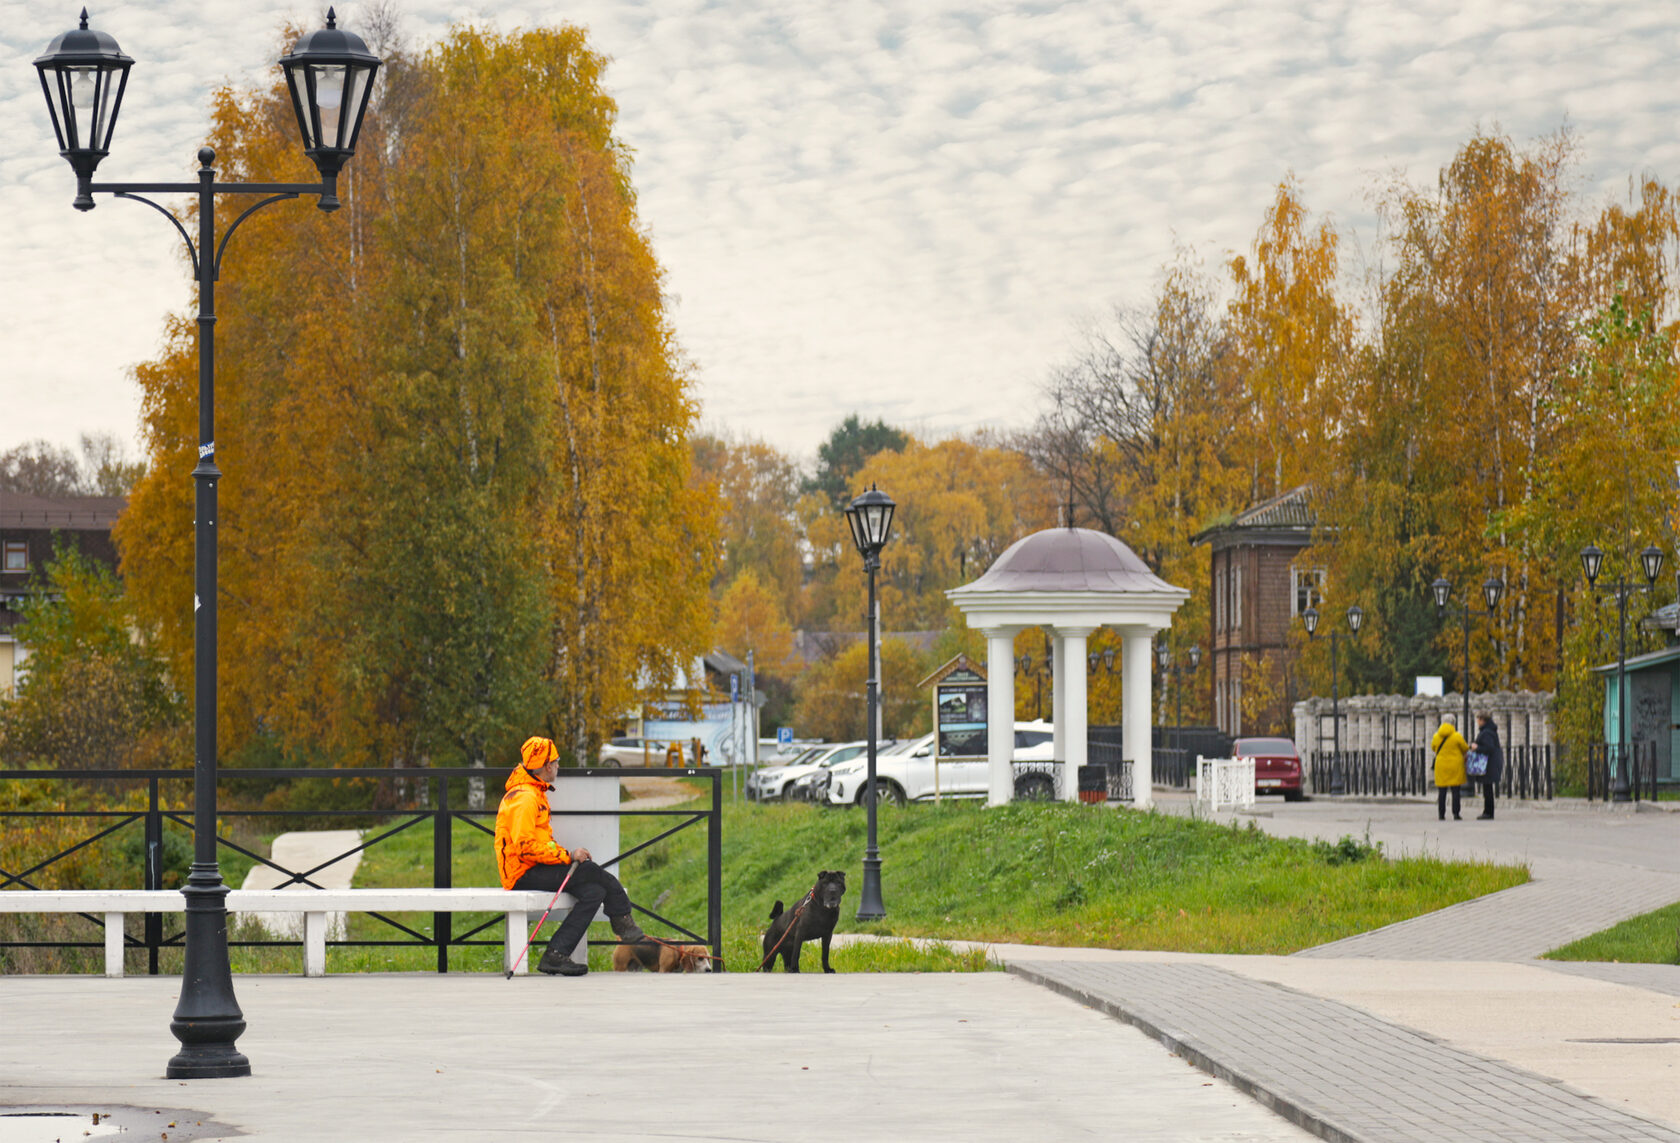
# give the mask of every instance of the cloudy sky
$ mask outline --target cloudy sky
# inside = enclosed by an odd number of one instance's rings
[[[1672,74],[1680,27],[1661,5],[1479,0],[1176,0],[1168,4],[1105,0],[581,0],[495,4],[399,0],[408,40],[423,45],[462,19],[511,29],[566,20],[584,25],[612,63],[607,82],[621,109],[621,136],[636,150],[641,211],[669,277],[679,338],[696,367],[706,425],[805,455],[852,410],[934,435],[1030,423],[1047,370],[1071,352],[1081,323],[1147,297],[1178,244],[1213,268],[1249,244],[1278,181],[1293,170],[1313,211],[1330,215],[1347,236],[1351,273],[1378,247],[1369,191],[1397,171],[1426,183],[1477,127],[1501,129],[1520,144],[1570,123],[1581,141],[1581,189],[1590,201],[1625,192],[1630,174],[1680,174],[1680,96]],[[0,0],[0,450],[36,437],[71,444],[83,430],[105,430],[136,442],[138,396],[127,370],[157,351],[164,314],[190,305],[190,288],[168,224],[141,206],[104,200],[87,216],[70,209],[74,178],[56,152],[32,59],[75,19],[81,1]],[[321,9],[287,0],[91,0],[91,19],[136,60],[104,179],[190,178],[214,84],[257,82],[273,65],[282,22],[318,23]],[[339,4],[342,24],[355,27],[358,3]]]

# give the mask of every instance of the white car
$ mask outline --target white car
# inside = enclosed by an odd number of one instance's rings
[[[785,765],[764,768],[751,775],[746,782],[747,798],[756,801],[770,801],[783,798],[791,785],[799,779],[862,754],[867,750],[867,742],[851,742],[814,747]]]
[[[985,757],[934,760],[934,735],[929,734],[896,749],[877,753],[876,771],[878,795],[883,803],[900,804],[906,801],[932,800],[936,795],[962,798],[985,797],[989,790],[989,762]],[[837,805],[860,805],[867,789],[867,757],[857,757],[828,769],[827,803]],[[1024,722],[1016,721],[1014,762],[1044,762],[1046,771],[1053,760],[1054,740],[1052,725],[1042,721]],[[1037,780],[1030,793],[1021,788],[1021,796],[1046,796],[1053,791],[1053,778],[1048,774],[1021,774],[1016,782],[1030,784]]]

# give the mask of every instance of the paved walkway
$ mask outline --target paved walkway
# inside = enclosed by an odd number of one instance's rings
[[[1368,836],[1391,853],[1428,851],[1473,859],[1527,862],[1531,885],[1290,957],[1246,957],[992,946],[1011,974],[885,976],[842,974],[671,976],[593,974],[580,980],[471,976],[237,977],[236,990],[250,1027],[240,1043],[256,1070],[251,1079],[178,1083],[161,1079],[178,978],[0,977],[0,1105],[111,1111],[135,1138],[200,1139],[570,1138],[588,1140],[994,1140],[1108,1138],[1152,1140],[1329,1140],[1501,1143],[1586,1140],[1680,1142],[1680,966],[1541,963],[1535,953],[1680,895],[1680,816],[1563,804],[1502,806],[1497,822],[1436,823],[1432,804],[1321,802],[1263,806],[1253,822],[1272,833],[1308,837]],[[1189,812],[1182,799],[1162,798],[1166,812]]]
[[[1519,1068],[1459,1049],[1351,1006],[1197,963],[1039,963],[1016,964],[1012,971],[1135,1026],[1323,1139],[1420,1143],[1581,1143],[1600,1140],[1680,1143],[1680,1130],[1588,1097]]]

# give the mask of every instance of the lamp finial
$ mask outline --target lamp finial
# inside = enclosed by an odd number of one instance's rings
[[[336,14],[333,7],[329,6],[329,8],[326,19],[328,29],[336,29]]]
[[[80,14],[80,30],[88,30],[89,24],[89,15],[85,5]]]

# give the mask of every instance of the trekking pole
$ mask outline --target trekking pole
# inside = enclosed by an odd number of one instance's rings
[[[545,909],[530,937],[525,943],[514,965],[508,969],[505,975],[505,979],[511,979],[528,953],[529,947],[557,901],[559,896],[563,893],[576,867],[576,862],[569,864],[568,872]]]

